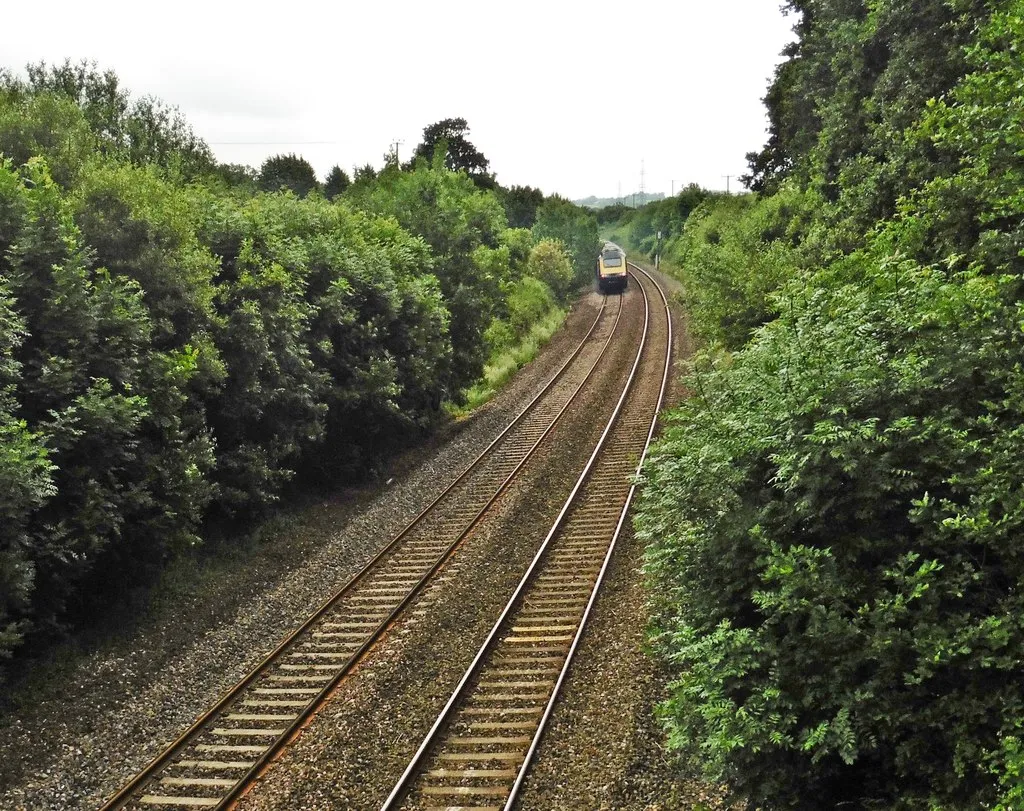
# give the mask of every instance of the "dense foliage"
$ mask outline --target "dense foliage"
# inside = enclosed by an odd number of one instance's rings
[[[27,637],[42,641],[158,572],[170,557],[196,546],[213,523],[228,517],[250,523],[265,515],[295,481],[323,487],[374,468],[384,455],[430,429],[481,373],[491,324],[508,325],[513,341],[567,299],[572,271],[563,245],[509,226],[497,193],[481,188],[464,170],[445,168],[445,152],[404,169],[363,167],[352,181],[336,165],[322,191],[311,165],[296,154],[269,157],[260,170],[218,164],[176,111],[152,99],[132,100],[113,73],[67,64],[31,66],[27,79],[0,74],[0,657],[8,656]],[[579,222],[557,202],[562,217],[544,233],[579,247]]]
[[[695,337],[709,344],[720,344],[731,351],[742,347],[755,329],[773,318],[776,313],[772,294],[795,275],[804,260],[797,248],[805,235],[809,196],[787,185],[773,196],[761,199],[753,195],[710,197],[692,211],[680,236],[669,241],[665,251],[666,259],[681,270],[686,282],[684,297]]]
[[[650,202],[638,208],[633,208],[619,205],[607,207],[596,212],[598,220],[602,225],[613,224],[621,234],[616,236],[626,247],[639,251],[652,259],[659,251],[664,255],[672,252],[683,233],[684,227],[691,213],[713,194],[692,183],[672,197]]]
[[[257,179],[260,189],[270,192],[287,189],[299,197],[305,197],[311,192],[320,188],[314,169],[304,158],[291,153],[286,155],[278,155],[267,158],[261,166]],[[335,186],[341,181],[335,174],[331,179]]]
[[[535,240],[554,239],[560,241],[564,246],[572,261],[574,276],[574,283],[579,284],[590,279],[594,271],[595,261],[600,248],[596,218],[593,214],[558,196],[554,195],[549,197],[538,207],[532,230]]]
[[[451,118],[439,121],[424,128],[422,141],[414,150],[412,161],[407,168],[413,168],[418,160],[433,161],[436,156],[442,158],[444,167],[450,171],[463,171],[481,188],[493,188],[495,184],[493,175],[488,173],[489,161],[480,150],[469,141],[469,123],[463,118]]]
[[[676,411],[648,466],[638,528],[650,544],[648,571],[657,596],[654,643],[677,671],[663,714],[673,746],[755,808],[1021,808],[1024,695],[1020,652],[1024,644],[1024,468],[1024,336],[1022,234],[1024,215],[1024,114],[1020,93],[1024,3],[920,2],[797,4],[800,37],[767,97],[774,124],[769,148],[751,161],[762,195],[700,209],[686,226],[683,277],[706,348],[688,377],[695,396]]]

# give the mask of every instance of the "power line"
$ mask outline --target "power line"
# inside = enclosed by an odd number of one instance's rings
[[[212,146],[231,145],[275,146],[321,145],[337,145],[345,142],[335,140],[333,141],[296,141],[274,142],[238,141],[218,142],[208,141],[207,143]]]

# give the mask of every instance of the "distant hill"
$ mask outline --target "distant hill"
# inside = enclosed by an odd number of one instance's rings
[[[616,198],[598,198],[594,196],[572,201],[577,205],[589,208],[598,209],[617,205],[634,206],[638,207],[650,202],[664,199],[666,195],[662,192],[656,193],[631,194]]]

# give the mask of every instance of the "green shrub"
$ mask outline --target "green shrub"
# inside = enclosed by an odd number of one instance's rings
[[[794,304],[743,349],[692,379],[698,394],[677,412],[648,467],[638,526],[651,545],[648,570],[662,596],[660,645],[679,673],[664,710],[674,744],[754,803],[775,807],[825,807],[855,797],[889,806],[929,801],[960,809],[993,799],[983,764],[1024,704],[1017,652],[1024,643],[1024,544],[1024,492],[1019,485],[1018,447],[1024,436],[1024,376],[1016,359],[1024,349],[1018,309],[1005,282],[973,276],[956,277],[894,261],[865,268],[871,283],[786,291]]]
[[[464,405],[449,408],[455,416],[466,414],[491,399],[502,386],[524,365],[533,359],[542,347],[563,323],[565,312],[556,308],[548,311],[542,320],[533,323],[527,334],[518,340],[504,322],[497,321],[492,324],[496,339],[505,341],[494,348],[485,368],[483,378],[467,390]]]
[[[555,239],[542,239],[531,249],[527,264],[527,273],[544,284],[548,289],[549,295],[553,294],[558,301],[565,301],[574,282],[574,273],[570,258],[563,244]]]
[[[753,195],[712,197],[694,210],[679,241],[666,247],[666,257],[681,269],[680,277],[685,289],[684,296],[695,335],[706,344],[718,343],[729,349],[739,348],[748,340],[753,330],[775,317],[772,294],[797,273],[801,261],[798,247],[808,206],[799,192],[788,190],[763,200]]]
[[[555,307],[555,301],[551,289],[541,280],[527,275],[514,285],[508,296],[509,323],[514,334],[521,336],[527,333],[534,323],[538,322]]]
[[[494,316],[500,314],[503,278],[494,274],[493,255],[478,253],[478,248],[497,249],[507,224],[503,207],[493,192],[480,190],[465,172],[450,172],[444,168],[444,155],[439,151],[432,165],[420,158],[411,171],[400,171],[394,167],[387,168],[374,179],[354,183],[346,193],[347,199],[362,210],[382,216],[394,217],[403,228],[430,246],[432,259],[429,269],[436,275],[450,317],[449,334],[453,351],[449,375],[441,381],[448,397],[460,397],[461,390],[480,376],[486,356],[482,334]]]
[[[559,240],[564,246],[571,259],[574,272],[574,283],[583,284],[593,276],[595,262],[600,248],[596,218],[593,212],[575,205],[569,201],[557,196],[551,196],[538,208],[536,221],[532,229],[535,242],[547,239]]]
[[[676,671],[663,711],[673,745],[753,808],[1020,808],[1024,622],[1024,495],[1020,449],[1024,440],[1024,269],[1020,249],[1024,211],[1020,85],[1024,56],[1014,45],[1024,34],[1024,3],[1014,0],[979,21],[966,12],[959,26],[978,25],[967,57],[973,69],[947,97],[912,110],[871,111],[918,122],[900,143],[933,158],[893,215],[853,241],[851,221],[827,206],[813,214],[797,259],[830,258],[820,272],[792,278],[770,300],[777,318],[726,343],[737,350],[703,358],[688,378],[695,396],[669,418],[670,425],[647,466],[637,527],[650,544],[647,569],[656,595],[655,643]],[[753,227],[761,202],[747,202],[734,218],[704,225],[713,256],[735,243],[734,275],[742,278],[761,241]],[[907,54],[943,29],[949,3],[914,6],[939,21],[931,32],[915,32],[910,51],[893,50],[890,69],[914,70]],[[835,27],[828,35],[845,38],[865,27],[907,22],[881,6],[856,25]],[[830,68],[848,70],[841,82],[861,82],[860,49],[844,48]],[[828,140],[840,138],[837,110],[860,97],[840,89],[829,113]],[[727,312],[716,292],[708,306],[711,327]],[[859,239],[860,247],[837,261],[835,245],[846,251]],[[770,245],[785,244],[789,235],[770,232]]]
[[[72,215],[72,204],[49,177],[43,160],[33,158],[18,175],[7,166],[0,167],[0,205],[15,222],[0,268],[0,275],[11,280],[10,291],[27,336],[13,352],[21,371],[12,390],[20,418],[44,441],[52,467],[53,492],[34,509],[28,524],[28,554],[34,569],[32,607],[26,614],[40,628],[57,621],[69,600],[88,592],[87,580],[127,559],[149,562],[194,543],[196,528],[212,492],[204,476],[212,464],[212,444],[204,431],[189,432],[180,424],[191,381],[199,370],[192,347],[164,348],[154,347],[152,323],[137,282],[92,267]]]
[[[30,622],[35,573],[35,555],[28,532],[29,517],[53,494],[52,469],[42,438],[30,432],[25,422],[15,417],[16,402],[13,395],[21,370],[13,355],[25,338],[24,322],[16,313],[5,280],[0,276],[0,659],[7,658],[19,643]],[[6,211],[12,175],[0,172],[0,186],[9,187],[0,192],[0,212]]]

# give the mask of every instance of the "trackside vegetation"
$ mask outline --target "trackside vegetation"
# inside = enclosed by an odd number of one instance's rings
[[[332,169],[323,185],[299,155],[270,156],[259,169],[219,164],[177,111],[152,98],[132,99],[113,73],[85,63],[29,67],[26,79],[0,70],[0,658],[46,644],[136,586],[152,581],[169,559],[193,549],[211,532],[230,543],[229,526],[252,527],[298,488],[325,487],[359,478],[395,450],[416,441],[446,418],[445,403],[462,403],[496,344],[520,338],[561,312],[571,292],[589,277],[598,237],[593,217],[558,198],[498,186],[460,118],[426,128],[433,142],[411,165]],[[510,228],[506,203],[513,205],[518,228]]]
[[[653,645],[676,674],[661,710],[673,749],[751,808],[1019,809],[1024,806],[1024,340],[1024,116],[1020,82],[1024,72],[1024,2],[955,1],[836,3],[790,0],[798,35],[766,96],[772,131],[766,150],[751,155],[750,196],[704,200],[687,219],[675,249],[692,321],[704,347],[686,377],[693,396],[672,414],[646,468],[637,528],[649,544],[647,572],[654,595]]]

